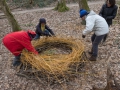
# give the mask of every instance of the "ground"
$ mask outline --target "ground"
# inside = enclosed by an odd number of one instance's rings
[[[119,37],[120,39],[120,27],[118,23],[113,24],[110,28],[110,32],[107,41],[99,46],[99,55],[96,62],[91,62],[86,70],[87,75],[83,74],[80,75],[75,78],[69,82],[58,84],[50,85],[49,82],[46,85],[41,79],[41,83],[39,83],[33,80],[29,80],[25,78],[17,76],[16,74],[17,70],[11,64],[13,57],[13,56],[4,46],[2,42],[2,38],[8,33],[12,32],[12,29],[8,22],[6,18],[0,20],[0,90],[89,90],[94,86],[99,87],[97,88],[102,88],[106,86],[106,80],[107,76],[106,74],[107,66],[106,62],[109,58],[110,62],[111,68],[110,68],[117,81],[120,81],[120,64],[119,60],[120,56]],[[55,32],[56,36],[61,37],[72,37],[76,39],[82,40],[85,46],[85,50],[86,54],[91,47],[90,36],[92,35],[87,35],[85,39],[82,39],[81,35],[82,31],[85,27],[81,25],[79,15],[79,8],[77,4],[71,6],[69,11],[63,13],[52,10],[52,8],[46,8],[34,10],[25,11],[14,13],[16,19],[24,31],[25,30],[29,30],[27,29],[35,30],[35,26],[38,24],[39,18],[43,17],[46,18],[48,26]],[[94,10],[97,14],[98,13],[104,1],[100,1],[102,2],[90,3],[89,1],[89,4],[90,8]]]

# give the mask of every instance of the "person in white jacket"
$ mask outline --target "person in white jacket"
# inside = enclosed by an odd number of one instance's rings
[[[80,10],[80,15],[81,19],[86,21],[86,28],[83,30],[82,34],[82,38],[86,38],[84,37],[91,32],[95,32],[94,33],[91,37],[92,44],[92,48],[90,52],[88,53],[92,55],[91,56],[89,59],[91,61],[96,61],[98,54],[98,46],[100,42],[101,42],[105,35],[109,33],[109,28],[107,23],[105,19],[99,15],[97,14],[92,10],[88,13],[89,12],[83,9]]]

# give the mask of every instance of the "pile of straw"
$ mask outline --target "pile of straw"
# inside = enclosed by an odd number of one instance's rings
[[[79,40],[77,40],[77,41],[71,38],[68,39],[66,38],[48,37],[50,38],[42,38],[38,40],[32,42],[34,47],[39,50],[39,55],[34,55],[34,54],[29,52],[26,50],[25,49],[22,53],[22,58],[21,56],[22,62],[25,66],[26,64],[26,68],[28,68],[27,64],[28,65],[31,65],[31,68],[38,71],[44,71],[44,73],[56,75],[60,75],[66,73],[71,73],[72,69],[73,66],[77,66],[73,64],[77,64],[81,62],[81,61],[85,61],[85,58],[82,57],[82,55],[84,51],[84,47],[83,43]],[[43,53],[43,52],[48,50],[52,48],[61,48],[62,50],[68,52],[65,54],[61,54],[63,53],[57,54],[47,54]]]

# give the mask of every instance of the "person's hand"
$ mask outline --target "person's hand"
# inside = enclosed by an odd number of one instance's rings
[[[40,49],[36,49],[36,50],[39,54],[41,52]]]
[[[82,38],[85,38],[87,36],[83,35],[82,34]]]

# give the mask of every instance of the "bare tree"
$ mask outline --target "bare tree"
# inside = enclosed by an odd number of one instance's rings
[[[57,7],[56,5],[55,10],[57,10],[61,12],[68,11],[69,9],[66,5],[66,4],[65,0],[58,0]]]
[[[30,0],[30,4],[33,4],[33,0]]]
[[[8,6],[6,2],[6,0],[1,0],[0,3],[0,9],[3,11],[7,18],[12,28],[13,32],[18,31],[22,30],[21,29],[18,23],[15,19]]]
[[[78,0],[79,5],[79,9],[85,9],[89,11],[90,10],[88,5],[87,0]]]

